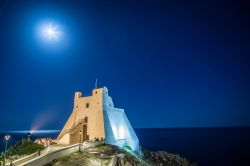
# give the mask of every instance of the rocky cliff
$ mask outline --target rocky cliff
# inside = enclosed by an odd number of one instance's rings
[[[59,159],[55,160],[51,163],[47,164],[47,166],[63,166],[76,165],[85,166],[89,165],[94,166],[196,166],[197,164],[177,155],[166,152],[161,151],[157,152],[153,152],[143,149],[142,150],[142,158],[137,157],[130,152],[129,149],[123,148],[119,148],[115,146],[109,145],[102,145],[86,149],[81,152],[72,154]]]

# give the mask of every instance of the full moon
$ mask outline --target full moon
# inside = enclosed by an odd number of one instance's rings
[[[62,33],[59,28],[59,26],[52,23],[48,23],[50,24],[45,24],[42,28],[42,33],[45,39],[49,40],[50,41],[56,41],[60,39],[62,35]]]

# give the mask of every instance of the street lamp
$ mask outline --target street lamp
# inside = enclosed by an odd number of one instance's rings
[[[81,150],[81,139],[82,131],[80,129],[79,134],[79,153]]]
[[[6,155],[7,149],[8,141],[11,137],[11,136],[7,134],[7,135],[4,136],[5,142],[5,147],[4,160],[4,165],[6,162]]]
[[[103,161],[102,161],[104,154],[101,153],[101,166],[103,166]]]

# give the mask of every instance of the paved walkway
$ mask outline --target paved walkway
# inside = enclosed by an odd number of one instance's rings
[[[38,157],[47,155],[48,154],[61,149],[66,148],[69,146],[59,145],[52,145],[47,147],[43,150],[42,150],[40,155],[39,156],[38,152],[36,152],[32,154],[18,159],[13,161],[14,164],[16,165],[20,165],[32,159],[38,158]],[[9,166],[10,164],[11,163],[7,163],[6,166]]]
[[[60,151],[67,151],[68,148],[72,147],[72,146],[76,148],[75,150],[77,151],[78,149],[77,147],[79,146],[79,144],[71,145],[59,145],[55,144],[55,145],[48,146],[47,148],[42,151],[41,152],[39,156],[38,152],[37,152],[28,156],[24,157],[14,161],[14,165],[15,164],[20,166],[25,165],[31,161],[39,160],[42,158],[40,157],[48,156],[52,155],[53,157],[53,153],[58,153]],[[88,143],[86,142],[82,144],[81,149],[83,150],[103,143],[104,142],[94,143]]]

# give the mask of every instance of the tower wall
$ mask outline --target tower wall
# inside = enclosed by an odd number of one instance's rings
[[[94,89],[92,92],[92,96],[88,96],[84,97],[80,92],[76,92],[75,94],[74,103],[74,107],[72,112],[70,116],[59,135],[57,139],[58,143],[59,143],[63,142],[59,140],[67,133],[71,133],[71,141],[70,140],[66,141],[64,139],[63,144],[70,144],[77,143],[78,139],[80,142],[80,140],[84,141],[83,135],[81,139],[79,131],[83,131],[83,127],[77,126],[82,120],[87,126],[87,136],[89,140],[95,140],[95,137],[96,138],[100,139],[105,137],[104,130],[103,110],[102,103],[103,89],[101,88],[99,89]],[[85,118],[87,118],[87,122],[85,122]],[[77,128],[75,129],[73,131],[73,128]]]

